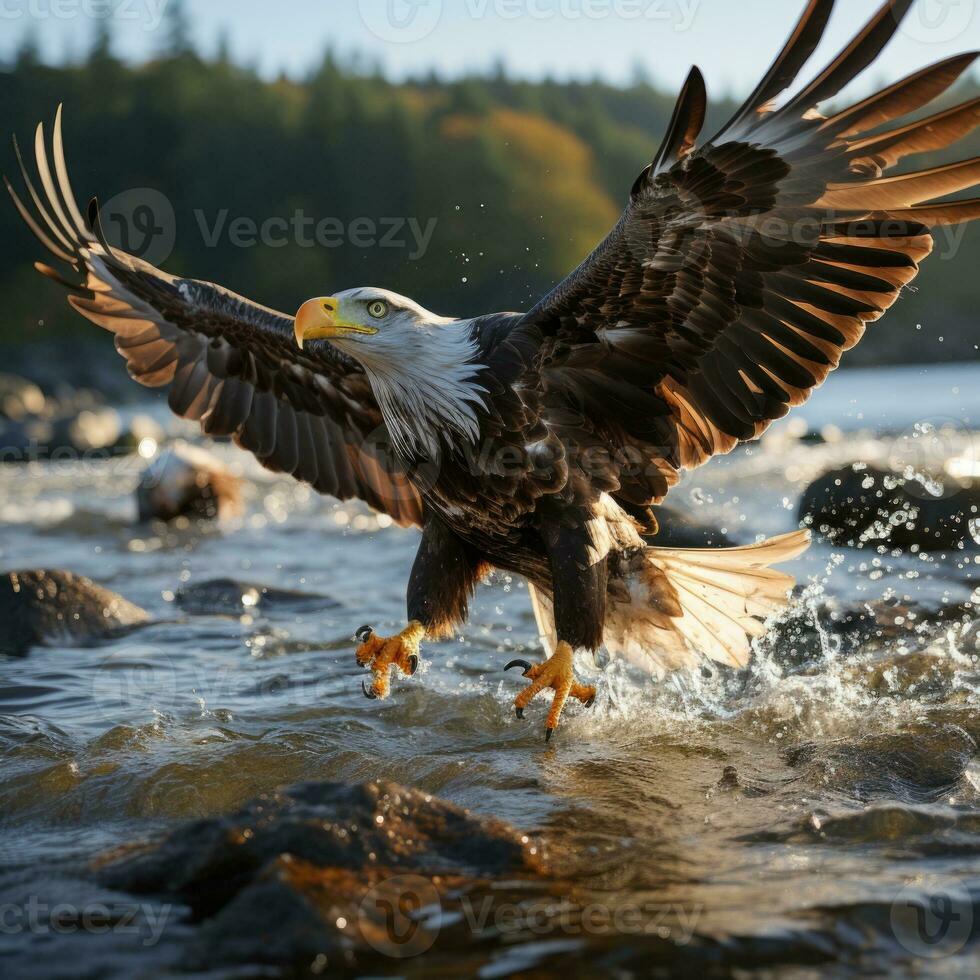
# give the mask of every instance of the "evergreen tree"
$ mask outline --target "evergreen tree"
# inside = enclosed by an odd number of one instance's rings
[[[25,31],[15,55],[15,69],[20,70],[37,67],[41,62],[39,41],[36,29],[32,27]]]
[[[164,39],[163,52],[165,56],[172,58],[180,58],[194,53],[190,21],[186,8],[184,0],[170,0],[166,8],[164,20]]]
[[[89,64],[93,66],[113,61],[112,48],[112,28],[114,12],[114,4],[109,4],[99,13],[95,16],[93,40],[88,59]]]
[[[223,28],[218,35],[215,59],[216,64],[226,67],[228,67],[232,64],[232,60],[230,36],[227,28]]]

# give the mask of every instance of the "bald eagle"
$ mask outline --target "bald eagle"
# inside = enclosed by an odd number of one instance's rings
[[[575,680],[572,653],[604,647],[658,672],[709,660],[744,667],[765,619],[784,605],[793,579],[770,567],[801,554],[808,540],[800,531],[738,549],[681,550],[648,544],[657,527],[651,511],[685,471],[758,436],[810,394],[896,299],[933,247],[932,229],[980,217],[980,200],[942,200],[980,182],[980,159],[884,176],[906,156],[947,147],[978,125],[980,99],[924,117],[918,111],[946,91],[975,59],[968,53],[917,72],[853,105],[825,114],[816,111],[872,63],[907,14],[913,0],[889,0],[846,48],[795,95],[783,98],[822,38],[834,0],[810,0],[792,36],[751,95],[715,137],[700,139],[707,99],[702,74],[691,69],[660,149],[635,181],[619,222],[582,263],[529,311],[464,318],[440,316],[384,288],[356,288],[304,301],[295,316],[279,313],[211,283],[171,275],[108,244],[94,200],[83,217],[70,188],[57,112],[50,155],[41,126],[35,135],[39,192],[20,163],[33,211],[6,183],[20,214],[47,249],[76,272],[74,281],[38,262],[38,270],[68,287],[73,308],[111,333],[132,377],[144,385],[169,388],[169,407],[213,436],[229,436],[271,470],[286,472],[339,499],[359,498],[399,523],[421,527],[421,541],[408,584],[406,628],[392,638],[359,629],[357,659],[374,674],[366,696],[386,697],[393,668],[415,673],[421,639],[443,637],[464,620],[475,585],[494,567],[526,577],[549,658],[540,664],[513,661],[531,681],[514,700],[519,718],[537,692],[555,692],[545,728],[549,738],[569,697],[590,705],[596,690]]]

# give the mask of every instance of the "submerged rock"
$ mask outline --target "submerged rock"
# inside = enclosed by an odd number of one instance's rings
[[[107,638],[117,631],[148,623],[150,618],[146,611],[89,579],[66,571],[42,570],[11,571],[0,575],[0,654],[23,655],[32,646],[48,642],[67,643],[85,643]]]
[[[142,474],[136,491],[139,519],[144,522],[152,519],[171,521],[181,517],[206,520],[236,516],[242,512],[241,481],[218,460],[202,449],[182,443],[178,443],[155,458]]]
[[[854,740],[818,746],[811,744],[800,746],[789,751],[787,758],[790,765],[808,770],[811,780],[831,786],[861,800],[870,801],[882,799],[897,800],[903,803],[927,802],[942,798],[963,776],[977,748],[975,740],[959,725],[922,722],[910,726],[902,731],[871,734]]]
[[[186,612],[199,615],[238,615],[253,611],[277,611],[294,612],[311,611],[338,607],[339,603],[327,597],[297,591],[280,589],[226,578],[219,578],[182,587],[176,594],[175,601]]]
[[[941,485],[931,486],[920,477],[911,477],[858,463],[826,473],[806,489],[800,503],[799,518],[833,543],[857,547],[884,545],[893,548],[932,550],[980,543],[977,530],[980,525],[980,485],[944,477]]]
[[[327,974],[380,955],[400,957],[423,952],[435,943],[448,908],[467,890],[497,880],[541,878],[541,861],[529,839],[498,820],[481,818],[422,792],[386,782],[356,785],[309,782],[260,797],[230,816],[195,821],[180,828],[150,849],[109,859],[97,872],[101,886],[138,895],[151,895],[186,904],[200,928],[188,950],[186,966],[196,970],[231,964],[257,963],[306,970],[316,961]],[[452,940],[453,930],[441,929],[440,941]]]

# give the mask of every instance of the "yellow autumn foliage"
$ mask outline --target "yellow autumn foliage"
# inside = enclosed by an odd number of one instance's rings
[[[448,143],[465,143],[479,139],[489,144],[506,167],[510,180],[507,206],[516,224],[539,233],[540,253],[549,273],[559,277],[575,266],[609,230],[616,221],[621,210],[597,182],[595,161],[591,149],[576,135],[563,126],[539,116],[506,108],[496,108],[485,116],[453,115],[442,120],[440,136]]]

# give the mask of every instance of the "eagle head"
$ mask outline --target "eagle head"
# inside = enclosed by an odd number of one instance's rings
[[[484,365],[479,364],[478,348],[473,335],[473,321],[444,317],[430,312],[412,300],[391,291],[373,287],[361,287],[305,301],[297,312],[294,327],[296,342],[302,349],[309,341],[326,340],[364,367],[397,446],[416,455],[424,449],[430,455],[441,440],[450,441],[460,436],[474,440],[478,430],[476,409],[483,404],[484,387],[476,380]]]
[[[430,312],[412,300],[391,291],[374,287],[361,287],[343,291],[334,295],[307,300],[297,312],[295,322],[295,337],[300,348],[309,340],[327,339],[344,352],[357,359],[375,360],[386,355],[405,357],[411,348],[437,328],[455,321]]]

